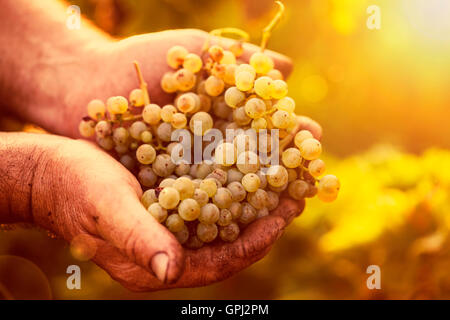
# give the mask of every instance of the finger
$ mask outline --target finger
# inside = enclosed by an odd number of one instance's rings
[[[179,277],[183,270],[184,266],[184,253],[180,245],[174,236],[163,226],[154,219],[141,204],[135,192],[131,189],[124,192],[123,188],[117,191],[109,190],[102,201],[97,201],[96,209],[97,215],[94,219],[98,234],[117,248],[132,261],[151,272],[163,283],[169,283],[174,281]]]
[[[301,201],[290,199],[292,198],[284,197],[280,199],[280,202],[276,209],[273,210],[269,215],[282,218],[285,223],[284,227],[291,223],[294,218],[298,216],[303,212],[305,205],[305,201],[303,198]]]
[[[307,130],[311,132],[315,139],[316,139],[320,140],[322,136],[322,127],[315,121],[308,117],[304,116],[297,116],[297,118],[300,123],[300,130]]]

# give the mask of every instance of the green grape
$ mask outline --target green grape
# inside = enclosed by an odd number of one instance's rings
[[[190,198],[194,195],[195,187],[193,182],[189,179],[185,177],[181,177],[177,179],[176,180],[172,186],[174,188],[179,192],[180,198],[182,200],[189,198]]]
[[[183,64],[183,68],[184,68],[194,73],[196,73],[200,71],[203,65],[202,59],[196,54],[192,53],[190,53],[185,56]]]
[[[138,175],[138,179],[141,185],[145,187],[154,187],[157,181],[157,177],[151,168],[146,166],[143,166],[139,171]]]
[[[248,193],[247,198],[247,202],[251,204],[255,209],[262,209],[262,208],[267,206],[269,199],[266,191],[261,189],[258,189],[254,192],[252,192]]]
[[[175,180],[176,179],[172,178],[169,177],[164,179],[160,182],[159,186],[160,188],[171,187],[172,187],[175,181]]]
[[[220,62],[222,59],[224,55],[224,51],[223,48],[217,45],[211,45],[213,46],[209,47],[208,52],[211,58],[216,62]]]
[[[245,111],[248,117],[254,119],[263,117],[266,110],[266,105],[263,100],[262,100],[258,98],[251,98],[246,102],[245,107]]]
[[[197,237],[203,242],[207,243],[211,242],[217,237],[218,233],[218,229],[216,225],[214,224],[205,224],[201,223],[197,225]]]
[[[213,75],[210,75],[205,82],[205,90],[210,96],[214,96],[214,97],[218,96],[223,92],[225,84],[223,80]]]
[[[180,200],[180,196],[178,191],[174,188],[170,187],[165,187],[160,193],[158,199],[161,206],[166,209],[174,209],[178,204]]]
[[[340,187],[340,183],[337,177],[333,175],[324,175],[320,180],[317,189],[317,195],[319,199],[325,202],[330,202],[334,201],[337,197]]]
[[[322,175],[325,171],[325,164],[323,160],[319,159],[315,159],[310,162],[308,166],[309,173],[314,177],[316,178]]]
[[[257,219],[259,219],[269,215],[269,210],[265,207],[262,208],[258,210],[257,211]]]
[[[260,166],[259,159],[258,155],[255,152],[251,151],[245,151],[241,153],[240,153],[237,159],[237,167],[241,172],[245,174],[249,173],[253,173],[257,172]]]
[[[273,69],[271,70],[266,74],[271,78],[273,79],[271,80],[282,80],[284,79],[282,73],[277,69]]]
[[[236,58],[232,52],[227,50],[224,50],[223,52],[223,56],[221,60],[220,61],[221,64],[227,65],[231,65],[236,64]]]
[[[201,164],[196,165],[196,171],[194,175],[195,177],[201,179],[205,179],[213,170],[213,166],[204,162],[200,163]]]
[[[224,97],[226,104],[232,108],[235,108],[244,101],[246,97],[245,94],[236,87],[229,87],[225,92]]]
[[[128,109],[128,100],[125,98],[121,96],[118,96],[114,97],[109,97],[106,103],[108,111],[111,115],[121,114],[125,113]]]
[[[184,162],[177,164],[175,169],[175,173],[177,176],[181,176],[188,175],[190,170],[190,165]]]
[[[188,50],[182,46],[177,45],[170,48],[167,53],[166,60],[168,65],[174,69],[176,69],[182,65],[186,56],[189,54]]]
[[[288,189],[289,196],[296,200],[300,200],[304,198],[309,188],[309,187],[308,183],[303,180],[295,180],[289,184]]]
[[[216,193],[213,197],[213,203],[217,205],[220,209],[229,208],[229,207],[233,201],[231,192],[228,188],[220,187],[222,188],[218,188]]]
[[[190,130],[195,134],[200,130],[202,136],[209,130],[214,127],[213,126],[213,120],[211,116],[206,112],[201,111],[196,113],[191,117],[189,124]],[[197,127],[197,131],[195,131],[197,125],[198,126],[200,127]]]
[[[156,152],[152,145],[146,144],[141,144],[136,151],[136,157],[139,162],[143,164],[150,164],[154,162],[156,157]]]
[[[275,105],[275,107],[279,110],[285,111],[289,113],[293,113],[295,110],[295,102],[292,98],[288,97],[282,97]]]
[[[266,129],[267,127],[267,122],[265,118],[256,118],[258,119],[253,119],[251,123],[251,127],[257,132],[258,132],[263,129]]]
[[[301,153],[300,153],[299,149],[295,148],[289,148],[285,150],[284,150],[282,154],[282,161],[284,165],[288,168],[296,168],[300,166],[302,159]]]
[[[256,76],[256,72],[254,68],[251,65],[247,64],[241,64],[239,65],[238,65],[235,71],[235,75],[242,72],[248,72],[251,76],[253,78],[252,82]]]
[[[173,115],[177,113],[177,109],[172,105],[168,104],[169,105],[165,105],[161,110],[161,118],[164,122],[171,123],[173,116]]]
[[[261,189],[265,189],[267,186],[267,179],[265,173],[264,173],[260,170],[259,169],[256,173],[256,174],[259,178],[260,180],[260,184],[259,188]]]
[[[159,203],[153,203],[148,207],[148,211],[159,223],[163,223],[166,220],[167,216],[167,210],[162,207]]]
[[[176,237],[180,244],[184,244],[188,241],[189,237],[189,231],[185,224],[181,231],[175,232],[174,235]]]
[[[242,185],[244,189],[248,192],[255,192],[260,186],[261,182],[259,176],[254,173],[246,173],[242,179]]]
[[[79,130],[80,134],[84,137],[90,137],[94,135],[95,133],[95,127],[96,125],[94,121],[92,120],[82,120],[79,125]]]
[[[227,180],[227,172],[221,169],[217,168],[216,168],[209,174],[208,174],[206,178],[212,178],[217,180],[220,184],[221,185],[225,185]]]
[[[295,135],[294,142],[298,149],[299,148],[300,148],[301,143],[306,140],[309,139],[313,138],[313,136],[311,132],[307,130],[301,130]]]
[[[137,121],[133,123],[132,123],[130,127],[129,128],[129,132],[132,138],[138,140],[140,140],[141,136],[141,133],[147,130],[147,125],[142,121]]]
[[[250,58],[250,65],[255,69],[256,73],[261,74],[267,74],[269,71],[273,69],[274,65],[272,58],[265,54],[261,52],[254,52]]]
[[[227,242],[231,242],[235,241],[238,237],[240,232],[239,226],[236,223],[232,222],[231,223],[224,227],[221,227],[219,233],[220,238],[224,241]]]
[[[168,216],[166,220],[166,227],[173,233],[179,232],[183,230],[184,226],[185,226],[184,221],[178,214],[172,214]]]
[[[95,120],[98,120],[104,117],[106,109],[106,107],[103,101],[98,99],[97,99],[90,101],[87,106],[87,110],[88,114],[89,117]]]
[[[288,175],[288,182],[291,182],[297,179],[298,175],[296,170],[291,168],[289,168],[287,169]]]
[[[219,218],[217,222],[218,225],[223,227],[229,225],[232,221],[232,215],[229,209],[221,209]]]
[[[200,208],[200,214],[198,218],[201,223],[206,224],[213,224],[217,222],[219,218],[220,214],[220,210],[219,209],[215,204],[211,203],[207,203],[207,204]]]
[[[193,199],[185,199],[183,200],[182,200],[178,207],[178,213],[183,220],[188,221],[193,221],[197,219],[199,217],[200,213],[200,207],[198,203]]]
[[[253,87],[255,77],[251,73],[246,71],[238,72],[239,67],[238,67],[235,72],[235,83],[237,88],[241,91],[245,92],[251,90]]]
[[[98,145],[105,150],[108,151],[112,150],[114,147],[114,142],[112,138],[113,137],[107,136],[105,137],[97,137],[96,140]]]
[[[145,191],[142,196],[141,198],[141,202],[146,209],[153,203],[159,202],[158,201],[158,196],[157,198],[155,189],[150,189],[146,191]]]
[[[235,64],[227,64],[229,65],[225,65],[225,71],[223,77],[224,82],[228,85],[235,85],[235,71],[237,67]]]
[[[238,125],[243,126],[247,125],[253,120],[249,117],[248,117],[245,111],[245,107],[239,107],[233,110],[233,119]]]
[[[278,207],[279,201],[279,195],[275,192],[271,191],[267,191],[268,200],[267,204],[267,208],[270,212],[271,211]]]
[[[269,166],[266,177],[269,185],[275,187],[280,187],[286,184],[288,180],[288,174],[286,168],[280,165],[275,165],[270,167]]]
[[[257,95],[264,99],[271,99],[274,89],[274,85],[273,81],[270,77],[266,76],[262,76],[262,77],[257,78],[254,83],[254,90]]]
[[[178,84],[176,79],[175,77],[175,73],[173,72],[166,72],[161,79],[160,84],[163,91],[167,93],[172,93],[176,92],[178,88]]]
[[[322,150],[322,149],[321,145],[319,141],[313,138],[309,138],[309,139],[304,140],[300,145],[299,149],[302,157],[307,160],[314,160],[319,158],[321,154]]]
[[[131,171],[134,169],[135,165],[135,160],[130,155],[126,154],[125,154],[121,156],[119,160],[121,164],[127,168],[127,169]]]
[[[142,114],[143,120],[147,123],[153,125],[155,125],[159,123],[161,119],[161,109],[158,105],[154,104],[149,104],[144,107]]]
[[[232,202],[229,209],[232,215],[232,219],[235,221],[237,221],[240,217],[242,213],[242,206],[240,202]]]
[[[235,181],[230,183],[229,183],[227,187],[230,191],[232,195],[232,200],[236,202],[240,202],[244,200],[246,197],[246,191],[244,187],[241,183],[242,182]]]
[[[175,169],[175,162],[174,164],[170,156],[171,155],[164,154],[160,154],[158,155],[157,155],[152,165],[152,168],[157,175],[161,177],[167,177],[172,174]]]
[[[128,140],[129,136],[129,133],[127,129],[123,127],[119,127],[113,130],[113,139],[116,144],[121,145],[125,144]]]
[[[149,143],[151,142],[153,137],[151,132],[147,130],[146,130],[142,132],[140,138],[143,143]]]
[[[174,76],[177,86],[178,90],[183,91],[188,91],[192,89],[195,85],[196,81],[196,76],[190,71],[186,69],[179,69],[179,70],[175,72]]]
[[[246,225],[252,222],[256,219],[257,215],[257,210],[247,202],[243,202],[245,203],[242,203],[242,213],[239,219],[239,222],[244,225]]]
[[[215,163],[225,166],[232,166],[236,161],[237,156],[236,153],[236,149],[233,143],[226,142],[222,142],[222,143],[218,145],[215,151],[214,160],[215,158]]]
[[[136,88],[131,91],[129,96],[129,100],[134,107],[140,107],[144,106],[145,102],[144,93],[142,90],[143,89]]]
[[[288,91],[288,87],[285,81],[281,80],[274,80],[273,83],[272,94],[272,98],[277,99],[281,99],[285,97],[287,95]],[[295,106],[294,104],[294,108],[295,110]],[[290,111],[293,112],[294,110]]]
[[[190,92],[182,94],[181,94],[176,101],[176,104],[179,111],[183,113],[193,112],[195,108],[200,105],[200,100],[198,96],[194,93]]]
[[[111,123],[104,120],[101,120],[103,121],[99,121],[95,126],[95,128],[96,136],[99,138],[105,138],[106,136],[110,136],[112,133],[112,127]]]
[[[227,173],[227,184],[229,184],[233,182],[239,182],[242,180],[243,174],[239,170],[235,168],[231,168]]]
[[[172,118],[172,119],[171,123],[173,127],[177,129],[181,129],[185,127],[187,123],[187,119],[185,115],[181,113],[175,113]]]
[[[271,119],[272,122],[274,126],[281,129],[285,129],[286,128],[290,125],[291,121],[291,114],[286,111],[282,110],[279,110],[272,114]]]
[[[208,203],[209,199],[209,197],[207,193],[203,190],[199,188],[196,188],[194,192],[193,199],[198,203],[200,207],[202,207]]]
[[[208,179],[204,179],[200,184],[200,189],[206,192],[211,199],[216,193],[218,188],[216,183],[215,180],[216,179],[209,178]]]

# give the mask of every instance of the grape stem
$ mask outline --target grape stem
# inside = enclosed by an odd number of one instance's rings
[[[134,64],[135,68],[139,81],[141,90],[142,90],[144,97],[144,104],[146,105],[150,104],[150,98],[148,92],[148,88],[147,84],[144,79],[139,65],[137,61],[134,61]]]
[[[295,136],[300,130],[302,126],[302,123],[299,121],[297,121],[297,124],[293,130],[285,137],[280,141],[280,147],[279,145],[280,153],[281,154],[286,147],[290,144]]]
[[[277,25],[281,19],[284,14],[285,8],[282,2],[280,1],[275,1],[275,3],[279,6],[278,10],[276,14],[266,27],[263,30],[261,43],[260,48],[261,46],[261,52],[262,52],[266,49],[267,43],[270,37],[273,30]]]

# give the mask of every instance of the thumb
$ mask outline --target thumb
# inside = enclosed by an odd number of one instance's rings
[[[171,283],[177,280],[183,271],[184,267],[184,253],[182,247],[174,236],[164,227],[152,217],[140,202],[136,193],[131,188],[127,193],[122,190],[118,192],[107,191],[108,195],[101,201],[96,203],[97,218],[95,218],[97,225],[97,231],[100,236],[117,248],[132,261],[154,274],[162,283]]]

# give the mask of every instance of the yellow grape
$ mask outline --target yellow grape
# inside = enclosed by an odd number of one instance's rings
[[[251,65],[247,64],[241,64],[239,65],[238,65],[235,71],[235,75],[236,77],[238,73],[244,72],[248,72],[252,75],[253,79],[256,77],[256,72],[254,68]]]
[[[325,171],[325,164],[323,160],[319,159],[315,159],[310,162],[308,166],[308,170],[311,175],[316,178],[322,175]]]
[[[275,105],[275,106],[278,110],[282,110],[287,112],[289,113],[293,113],[295,109],[295,102],[292,98],[288,97],[282,97]]]
[[[314,160],[319,158],[321,154],[322,150],[321,143],[317,140],[313,138],[309,138],[309,139],[304,140],[300,145],[299,149],[303,158],[307,160]]]
[[[179,129],[183,128],[185,127],[187,123],[187,119],[185,115],[181,113],[175,113],[172,118],[172,119],[171,123],[174,128]]]
[[[259,176],[254,173],[248,173],[244,175],[241,182],[244,188],[247,192],[256,192],[259,188],[261,184],[261,180],[260,180]]]
[[[151,145],[147,144],[141,144],[136,151],[136,157],[138,161],[142,164],[150,164],[155,161],[156,155],[156,150]]]
[[[240,57],[243,53],[244,49],[243,46],[242,41],[236,41],[230,45],[229,50],[230,51],[234,54],[235,57]]]
[[[245,111],[247,115],[248,116],[253,119],[257,118],[261,118],[264,114],[266,110],[266,105],[263,100],[262,100],[258,98],[251,98],[246,102],[245,107]]]
[[[253,119],[251,125],[252,129],[253,129],[257,132],[263,129],[266,129],[267,127],[267,122],[265,118],[256,118],[258,119]]]
[[[215,163],[225,166],[229,166],[233,165],[236,161],[237,156],[236,151],[236,149],[233,143],[226,142],[218,145],[215,151]]]
[[[220,62],[224,55],[224,51],[223,48],[217,45],[212,45],[208,50],[208,52],[212,59],[217,62]]]
[[[154,125],[159,123],[161,119],[161,109],[158,105],[154,104],[150,104],[146,106],[145,106],[143,110],[142,115],[144,121],[149,124]]]
[[[170,123],[172,120],[174,114],[177,113],[177,109],[172,105],[168,104],[170,105],[165,105],[161,110],[161,119],[165,122],[166,122]]]
[[[281,80],[275,80],[274,82],[273,80],[272,97],[275,99],[280,99],[284,98],[287,94],[288,92],[288,87],[285,81]],[[295,106],[294,104],[294,108],[295,110]]]
[[[171,72],[166,72],[161,79],[160,84],[163,91],[169,93],[173,93],[177,91],[178,89],[178,84],[176,79],[175,78],[175,73]]]
[[[174,209],[178,204],[180,200],[180,196],[178,191],[175,188],[171,187],[164,187],[162,191],[160,193],[158,197],[158,200],[161,206],[166,209]]]
[[[219,95],[223,92],[225,85],[223,80],[213,75],[210,75],[205,82],[205,90],[210,96],[214,96],[214,97]]]
[[[267,74],[267,76],[271,77],[274,80],[284,80],[284,78],[281,72],[277,69],[274,69],[270,70]]]
[[[200,123],[201,127],[201,135],[203,135],[209,130],[213,127],[213,120],[210,114],[202,111],[194,114],[191,118],[189,124],[191,131],[195,134],[197,134],[196,130],[195,132],[196,127],[194,127]]]
[[[271,99],[274,88],[273,80],[269,77],[265,76],[257,78],[254,83],[254,87],[255,93],[259,95],[262,98],[266,100]]]
[[[231,64],[229,65],[225,65],[225,71],[223,77],[224,82],[229,85],[235,85],[235,71],[237,67],[235,64]]]
[[[253,88],[254,80],[254,75],[247,71],[243,71],[238,73],[236,69],[235,76],[235,83],[237,88],[242,91],[248,91],[252,89]]]
[[[279,110],[272,114],[271,119],[273,125],[278,128],[283,129],[288,127],[291,123],[291,114],[286,111],[280,110]]]
[[[225,50],[223,52],[223,56],[221,60],[220,59],[220,63],[225,65],[236,64],[236,59],[234,55],[231,51]]]
[[[269,168],[267,172],[267,180],[268,184],[274,187],[280,187],[288,183],[288,174],[287,169],[280,165],[275,165],[270,167]]]
[[[95,133],[95,122],[92,120],[82,120],[79,125],[79,130],[80,134],[84,137],[90,137],[94,135]]]
[[[175,69],[176,69],[183,64],[184,59],[188,54],[188,53],[187,49],[181,46],[177,45],[172,47],[168,50],[166,59],[169,66]]]
[[[196,81],[196,76],[190,71],[186,69],[179,69],[174,75],[176,81],[177,87],[180,91],[188,91],[192,89],[195,85]]]
[[[230,87],[225,91],[224,98],[227,105],[233,108],[236,108],[240,103],[244,101],[246,97],[245,94],[236,87]]]
[[[97,120],[103,118],[105,114],[106,109],[105,105],[103,101],[98,99],[97,99],[90,101],[87,106],[87,110],[89,117],[90,117]]]
[[[298,149],[299,148],[300,148],[301,143],[305,140],[308,139],[313,138],[313,136],[311,132],[307,130],[301,130],[295,135],[294,142]]]
[[[194,73],[196,73],[200,71],[203,65],[203,63],[201,59],[198,55],[193,53],[190,53],[184,58],[183,67],[184,68]]]
[[[340,183],[338,179],[338,178],[333,175],[325,175],[325,176],[321,178],[317,187],[317,195],[319,199],[325,202],[329,202],[334,201],[337,197],[340,187]]]
[[[127,99],[122,96],[117,96],[115,97],[110,97],[107,101],[107,108],[110,113],[114,115],[117,114],[121,114],[125,113],[128,109],[128,103]]]
[[[137,107],[141,107],[145,105],[144,93],[141,89],[137,88],[130,92],[129,99],[129,100],[133,106]]]
[[[300,166],[302,159],[300,151],[296,148],[289,148],[285,150],[284,150],[282,154],[282,161],[284,165],[288,168],[295,168],[299,166]]]
[[[194,93],[191,92],[180,95],[176,101],[177,106],[178,110],[184,113],[193,112],[195,109],[200,107],[200,100],[198,96]]]
[[[250,60],[250,64],[255,70],[258,74],[267,74],[269,71],[273,69],[274,65],[272,58],[265,54],[261,52],[256,52],[251,56]]]

